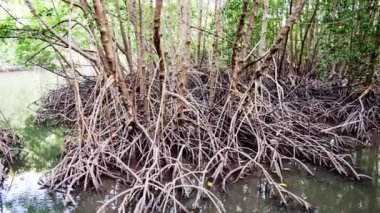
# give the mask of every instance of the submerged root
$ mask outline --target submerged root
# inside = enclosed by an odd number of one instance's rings
[[[363,142],[348,136],[343,136],[332,127],[322,122],[319,117],[337,117],[331,114],[336,107],[327,101],[318,103],[325,108],[318,110],[311,104],[307,105],[300,96],[288,100],[284,97],[282,88],[275,80],[257,81],[253,95],[247,92],[237,93],[236,97],[229,96],[229,80],[227,75],[220,76],[216,91],[217,100],[213,102],[208,100],[207,73],[196,73],[189,76],[189,85],[186,97],[176,94],[177,88],[173,88],[162,97],[158,93],[159,84],[155,81],[151,84],[149,101],[151,120],[145,118],[140,97],[136,97],[138,119],[133,120],[125,109],[119,95],[113,87],[98,81],[88,81],[80,83],[80,93],[83,106],[81,114],[84,118],[80,123],[77,117],[75,96],[70,87],[64,87],[52,91],[42,102],[36,122],[44,123],[65,123],[71,125],[74,131],[71,137],[66,139],[61,161],[56,167],[46,174],[43,184],[53,190],[64,190],[67,202],[75,203],[73,196],[76,192],[93,188],[101,189],[103,177],[107,176],[119,180],[129,188],[105,202],[99,211],[103,210],[111,203],[118,203],[120,213],[131,207],[136,212],[161,211],[165,212],[170,208],[189,210],[180,200],[182,195],[190,196],[195,200],[193,208],[198,207],[205,197],[209,198],[220,211],[224,211],[223,206],[211,189],[208,183],[212,179],[212,185],[220,183],[226,189],[226,184],[247,173],[262,173],[281,202],[286,204],[289,197],[309,209],[309,204],[277,183],[283,181],[283,163],[289,161],[299,165],[309,173],[314,174],[304,163],[307,162],[334,169],[341,174],[358,178],[363,177],[352,167],[350,155],[344,153]],[[178,101],[185,105],[184,113],[179,113]]]

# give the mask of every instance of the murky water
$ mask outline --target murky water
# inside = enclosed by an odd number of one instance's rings
[[[57,163],[60,148],[63,143],[63,132],[59,129],[49,129],[33,125],[33,112],[30,108],[30,104],[37,100],[48,88],[54,87],[60,80],[50,73],[38,71],[30,72],[0,73],[0,109],[8,119],[12,127],[16,128],[22,136],[25,147],[23,158],[17,162],[15,167],[11,171],[0,192],[0,213],[5,212],[69,212],[92,213],[100,206],[102,201],[106,200],[114,195],[123,188],[120,184],[107,180],[103,181],[104,191],[100,192],[84,192],[77,198],[78,204],[76,209],[62,206],[62,196],[58,193],[49,192],[39,187],[38,182],[44,172],[53,167]],[[361,182],[342,177],[325,170],[311,167],[317,171],[314,177],[303,174],[291,173],[286,174],[286,180],[289,190],[299,195],[312,204],[315,212],[354,212],[380,212],[380,172],[379,167],[380,163],[379,146],[375,146],[369,149],[361,150],[354,154],[356,165],[362,173],[372,176],[372,180]],[[285,209],[279,206],[276,201],[267,199],[264,195],[257,193],[258,178],[248,177],[230,187],[227,194],[219,194],[227,212],[303,212],[299,209]],[[216,212],[207,203],[201,212]],[[380,137],[374,137],[373,142],[380,144]],[[111,206],[110,211],[116,211],[116,206]]]

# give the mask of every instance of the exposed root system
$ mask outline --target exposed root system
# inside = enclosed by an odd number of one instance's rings
[[[20,137],[8,129],[1,129],[0,127],[0,186],[1,186],[10,165],[14,162],[15,154],[17,153],[15,150],[20,147]]]
[[[311,89],[292,91],[287,91],[271,78],[264,80],[255,80],[249,85],[241,85],[242,88],[253,88],[231,96],[229,92],[229,77],[225,75],[219,77],[216,92],[217,101],[209,101],[208,73],[193,72],[189,77],[189,85],[186,98],[177,94],[178,88],[172,88],[164,93],[164,98],[159,95],[159,83],[154,80],[149,89],[149,98],[150,120],[144,115],[141,97],[134,98],[138,108],[137,119],[133,119],[125,108],[121,99],[115,88],[100,80],[86,81],[79,84],[80,101],[75,100],[74,90],[67,86],[52,91],[43,99],[36,121],[40,123],[65,123],[71,125],[73,130],[72,136],[66,140],[60,163],[46,175],[44,185],[54,190],[63,190],[66,195],[66,202],[75,203],[72,195],[79,191],[93,188],[101,189],[103,177],[107,176],[121,181],[129,188],[107,201],[99,211],[104,210],[109,203],[118,202],[121,213],[132,207],[135,212],[165,211],[169,208],[188,210],[179,200],[182,195],[191,196],[195,201],[196,208],[205,196],[210,199],[220,211],[224,211],[223,206],[207,185],[211,181],[225,188],[226,184],[247,173],[261,173],[266,179],[275,195],[285,205],[294,200],[309,209],[310,204],[277,183],[283,181],[283,162],[289,161],[299,165],[309,173],[313,174],[303,162],[308,162],[335,170],[339,173],[359,179],[363,177],[353,169],[348,151],[357,145],[364,145],[360,140],[341,134],[345,132],[355,132],[364,137],[369,126],[377,126],[378,105],[368,104],[367,101],[379,102],[379,97],[375,92],[371,98],[352,99],[337,98],[339,94],[332,96],[327,93],[317,94]],[[182,114],[179,111],[178,102],[184,103],[185,107]],[[362,121],[354,123],[358,118]],[[336,122],[321,122],[325,120]],[[80,110],[78,115],[78,102]]]
[[[360,84],[359,86],[347,88],[328,88],[321,86],[302,86],[297,89],[296,96],[298,100],[295,100],[304,113],[310,115],[309,117],[313,119],[313,123],[318,121],[332,124],[332,126],[328,129],[337,133],[352,135],[363,141],[368,142],[370,138],[370,130],[374,128],[379,129],[380,127],[380,90],[373,85],[363,88]]]

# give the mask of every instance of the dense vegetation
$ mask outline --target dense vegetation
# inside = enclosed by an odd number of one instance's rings
[[[16,11],[14,1],[0,1],[0,8],[4,13],[0,22],[0,49],[15,54],[4,54],[1,59],[25,67],[38,66],[65,78],[68,84],[54,90],[41,100],[39,112],[35,122],[42,124],[68,124],[73,130],[65,142],[60,163],[46,175],[44,185],[54,190],[63,190],[67,203],[75,204],[74,195],[82,190],[101,189],[103,176],[118,179],[129,188],[108,201],[100,211],[116,200],[122,212],[132,207],[137,212],[164,211],[170,208],[188,210],[193,207],[183,206],[181,194],[190,198],[197,208],[206,196],[222,212],[224,207],[210,189],[210,185],[219,185],[225,188],[227,183],[246,174],[263,174],[268,184],[265,191],[281,200],[281,204],[290,205],[294,200],[307,208],[311,205],[278,183],[283,181],[283,162],[291,162],[313,175],[304,162],[327,167],[341,174],[359,179],[365,176],[356,173],[347,154],[353,147],[368,145],[369,129],[380,127],[380,101],[378,81],[380,38],[380,2],[376,0],[262,0],[130,0],[62,0],[58,1],[24,0]]]

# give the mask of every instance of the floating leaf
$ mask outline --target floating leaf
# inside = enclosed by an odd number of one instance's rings
[[[283,187],[287,187],[287,184],[285,183],[278,183],[279,186]]]
[[[211,188],[212,186],[213,188],[213,182],[209,181],[207,182],[207,186]]]

